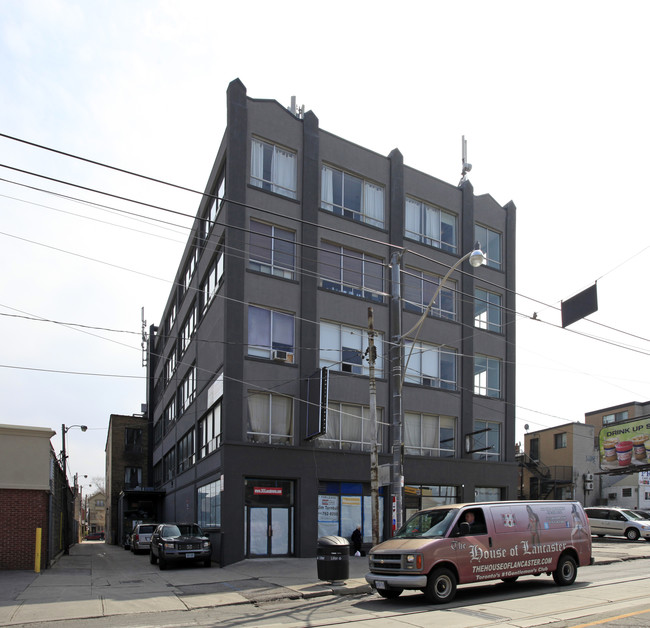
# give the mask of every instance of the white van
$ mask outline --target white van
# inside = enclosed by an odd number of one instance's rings
[[[370,571],[366,576],[367,582],[382,596],[390,599],[398,596],[406,589],[421,590],[430,602],[443,603],[453,600],[458,584],[500,579],[512,583],[521,575],[552,575],[558,585],[570,585],[575,581],[578,567],[592,564],[590,530],[588,520],[580,503],[567,501],[513,501],[457,504],[435,507],[421,511],[412,516],[392,538],[372,548],[369,554]]]

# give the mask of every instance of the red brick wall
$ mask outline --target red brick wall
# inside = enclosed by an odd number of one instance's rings
[[[0,489],[0,560],[0,569],[6,570],[11,569],[34,570],[36,529],[39,526],[42,530],[41,557],[41,569],[45,569],[47,562],[48,514],[49,492],[45,491],[17,489]]]

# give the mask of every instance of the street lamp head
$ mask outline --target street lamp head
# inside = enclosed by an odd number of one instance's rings
[[[470,264],[474,267],[478,267],[482,265],[486,264],[486,258],[485,254],[481,251],[480,246],[480,242],[477,241],[475,244],[475,250],[470,253],[469,260]]]
[[[81,425],[80,428],[82,432],[86,432],[88,428],[87,427],[86,425]]]

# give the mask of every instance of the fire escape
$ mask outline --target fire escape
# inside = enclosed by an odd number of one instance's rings
[[[573,486],[572,471],[572,466],[547,466],[539,460],[535,460],[524,452],[519,452],[516,457],[521,471],[521,480],[519,492],[519,498],[521,499],[525,496],[524,479],[528,478],[529,499],[552,499],[560,497],[559,493],[560,489]],[[528,474],[524,473],[528,470]]]

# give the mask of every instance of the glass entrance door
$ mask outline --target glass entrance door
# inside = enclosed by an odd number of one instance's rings
[[[291,508],[281,507],[249,507],[247,521],[248,536],[247,543],[249,556],[254,557],[287,556],[291,554],[292,543]]]

